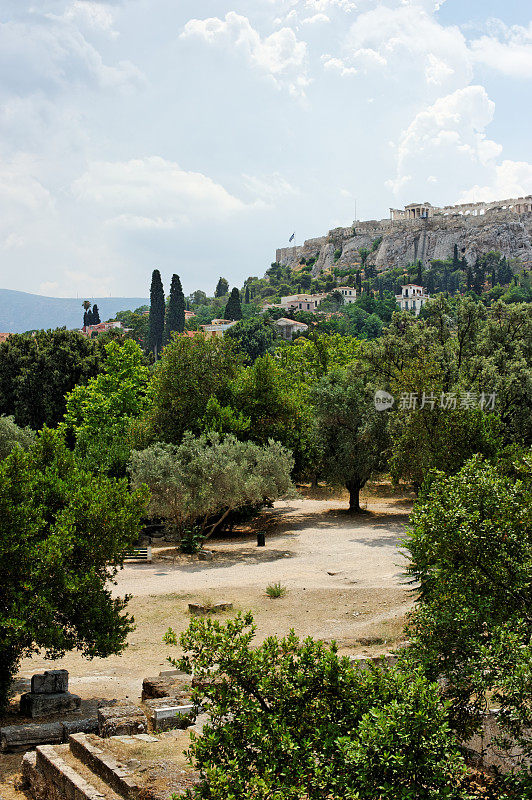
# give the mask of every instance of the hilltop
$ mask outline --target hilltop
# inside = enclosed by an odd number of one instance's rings
[[[82,325],[83,317],[82,302],[84,298],[56,298],[43,296],[12,290],[0,289],[0,331],[4,332],[19,333],[36,329],[52,329],[63,326],[69,329],[78,328]],[[108,298],[86,298],[98,306],[101,319],[106,320],[115,316],[119,311],[132,310],[149,303],[148,298],[128,298],[122,297]]]
[[[428,204],[411,204],[402,211],[391,209],[391,218],[353,223],[352,227],[332,229],[324,236],[306,240],[302,246],[279,248],[276,253],[276,263],[296,270],[304,258],[307,264],[312,260],[314,277],[335,267],[344,269],[366,264],[375,266],[379,270],[401,268],[419,261],[427,268],[433,260],[444,260],[451,256],[456,244],[459,254],[471,265],[482,255],[491,251],[499,252],[508,259],[519,259],[521,266],[529,268],[532,263],[532,196],[522,201],[507,200],[488,204],[475,204],[438,209]]]

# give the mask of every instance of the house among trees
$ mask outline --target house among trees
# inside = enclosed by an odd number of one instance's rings
[[[400,306],[402,311],[413,311],[417,317],[420,312],[422,307],[429,299],[429,295],[425,291],[423,287],[415,284],[408,284],[401,287],[401,294],[396,296],[396,301]]]
[[[344,304],[350,304],[355,302],[357,297],[357,291],[355,288],[346,286],[335,287],[334,291],[338,292],[342,295]]]
[[[130,329],[123,326],[122,322],[114,320],[115,321],[101,322],[97,324],[84,326],[78,331],[88,338],[92,338],[112,329],[119,330],[123,333],[127,333]]]
[[[227,330],[234,325],[237,324],[237,320],[213,319],[210,324],[201,325],[202,330],[207,338],[218,337],[222,337]]]
[[[286,318],[280,318],[275,323],[279,330],[280,336],[284,339],[290,341],[296,336],[301,334],[308,330],[308,325],[304,323],[299,322]]]

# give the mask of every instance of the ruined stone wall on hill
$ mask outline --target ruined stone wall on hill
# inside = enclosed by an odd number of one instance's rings
[[[469,264],[473,263],[477,257],[491,250],[499,251],[508,258],[519,258],[522,264],[532,267],[532,213],[517,214],[510,211],[492,211],[480,216],[436,216],[426,219],[395,221],[386,220],[359,222],[348,228],[339,228],[332,230],[325,236],[305,241],[301,246],[278,249],[275,260],[294,269],[299,265],[302,257],[306,259],[317,257],[313,270],[313,277],[336,266],[340,268],[360,266],[359,250],[363,247],[370,249],[374,241],[382,237],[381,243],[368,259],[368,263],[375,264],[379,270],[396,267],[402,267],[420,260],[426,267],[433,259],[445,259],[452,256],[455,243],[461,257],[465,256]],[[341,256],[335,262],[335,253],[341,249]]]

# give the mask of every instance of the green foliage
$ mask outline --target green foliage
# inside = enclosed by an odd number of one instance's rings
[[[275,328],[270,319],[263,316],[259,318],[253,317],[245,320],[241,320],[234,326],[228,329],[225,336],[235,341],[237,346],[245,355],[248,363],[252,363],[257,358],[264,355],[272,350],[276,337],[276,333]]]
[[[375,410],[373,392],[359,376],[359,370],[352,367],[332,371],[321,379],[312,390],[311,396],[318,422],[318,438],[322,454],[321,463],[323,476],[333,484],[345,486],[350,493],[350,512],[360,511],[359,496],[360,490],[375,471],[383,466],[383,454],[387,444],[386,427],[386,414]]]
[[[104,657],[122,650],[132,623],[131,617],[123,612],[127,600],[112,597],[110,584],[124,555],[138,537],[139,521],[145,508],[146,494],[143,489],[130,493],[126,481],[116,481],[83,470],[56,432],[45,429],[26,453],[18,447],[0,464],[0,547],[2,567],[0,585],[0,706],[4,706],[9,681],[21,659],[43,648],[50,657],[60,657],[66,650],[78,649],[88,657]]]
[[[284,597],[286,595],[287,589],[280,582],[276,582],[267,586],[265,591],[268,597],[272,598],[272,599]]]
[[[65,395],[77,385],[86,383],[88,379],[98,374],[104,354],[103,342],[88,339],[78,333],[61,329],[53,331],[40,331],[33,335],[13,335],[0,345],[0,414],[13,416],[17,425],[37,430],[46,425],[51,427],[59,423],[65,412]]]
[[[383,237],[381,236],[373,240],[371,244],[371,249],[370,247],[371,252],[376,252],[380,246],[382,242]]]
[[[334,251],[334,262],[337,262],[340,258],[342,254],[342,252],[341,248],[339,248]]]
[[[430,469],[436,468],[450,473],[456,471],[474,453],[495,454],[501,445],[513,442],[532,443],[532,311],[529,305],[496,303],[488,309],[468,297],[452,302],[440,296],[425,306],[423,320],[397,313],[391,325],[380,338],[361,347],[361,358],[368,370],[368,376],[377,387],[391,393],[396,401],[390,422],[392,441],[391,467],[395,478],[406,478],[419,488]],[[487,400],[492,393],[496,395],[494,411],[487,410]],[[417,398],[415,407],[409,405],[409,397]],[[478,408],[483,395],[485,408]],[[469,397],[473,407],[467,408]]]
[[[143,350],[147,348],[148,333],[149,325],[149,315],[143,312],[149,311],[149,306],[143,306],[133,311],[122,311],[116,314],[115,319],[123,324],[125,328],[131,329],[127,336],[132,339],[143,348]]]
[[[241,359],[232,340],[224,337],[207,339],[200,334],[193,337],[175,337],[165,349],[163,355],[154,372],[150,393],[152,402],[147,417],[147,423],[152,432],[152,439],[179,444],[186,429],[197,434],[203,430],[202,424],[210,397],[221,399],[227,394],[229,384],[241,368]]]
[[[232,290],[224,312],[224,319],[231,320],[238,320],[242,319],[242,311],[239,291],[235,286]]]
[[[454,477],[435,472],[431,475],[421,499],[414,509],[406,545],[411,557],[410,574],[420,584],[420,596],[409,626],[412,658],[422,664],[428,676],[445,678],[445,695],[452,701],[453,725],[465,736],[469,735],[488,704],[500,707],[499,721],[507,732],[517,737],[532,724],[530,696],[532,689],[532,620],[530,615],[532,575],[532,456],[531,452],[492,465],[476,455]],[[530,755],[532,747],[529,739],[522,743]]]
[[[195,701],[201,701],[209,720],[200,736],[193,736],[189,757],[202,776],[199,785],[189,791],[188,798],[251,800],[322,800],[328,798],[351,800],[457,800],[468,795],[459,787],[465,769],[449,730],[446,707],[441,705],[437,685],[428,683],[418,670],[410,674],[375,668],[360,670],[352,667],[347,658],[339,658],[335,645],[328,647],[309,638],[302,642],[292,632],[283,640],[273,636],[258,646],[251,646],[255,630],[251,614],[223,623],[208,618],[193,620],[188,630],[179,639],[186,656],[170,662],[195,675]],[[177,635],[170,629],[165,638],[168,644],[177,644]]]
[[[34,441],[35,434],[30,428],[21,428],[17,426],[12,416],[0,416],[0,461],[6,458],[17,445],[27,451]]]
[[[197,437],[187,432],[180,445],[156,444],[145,450],[132,452],[130,467],[132,486],[139,487],[146,484],[151,491],[150,512],[155,517],[161,516],[170,521],[179,532],[197,525],[203,538],[211,535],[233,510],[248,506],[259,506],[292,492],[293,488],[290,478],[293,460],[289,452],[278,443],[272,441],[261,447],[251,442],[241,442],[231,435],[220,437],[216,432]]]
[[[336,334],[331,335],[315,333],[308,338],[299,338],[292,344],[281,342],[276,349],[276,359],[286,374],[290,376],[293,385],[297,382],[299,394],[307,395],[314,382],[330,370],[339,367],[343,367],[357,360],[360,344],[356,339]],[[298,318],[304,316],[299,313]]]
[[[364,247],[360,247],[358,252],[361,260],[362,267],[365,267],[366,265],[367,260],[371,252],[368,248]]]
[[[217,284],[215,291],[215,297],[223,297],[228,292],[229,286],[228,281],[224,278],[220,277]]]
[[[124,475],[130,452],[129,427],[132,420],[141,416],[147,408],[149,372],[139,346],[130,339],[121,344],[112,341],[106,345],[106,357],[102,371],[97,377],[90,379],[86,385],[77,386],[66,398],[67,407],[63,427],[68,437],[74,441],[76,455],[88,470],[106,472],[119,478]]]
[[[265,445],[272,438],[291,450],[294,455],[297,475],[303,473],[313,459],[313,423],[308,406],[300,395],[291,376],[282,369],[273,357],[267,355],[255,360],[254,364],[242,371],[238,377],[231,385],[231,407],[251,421],[248,434],[249,438],[258,444]]]
[[[163,286],[159,270],[155,269],[152,274],[152,279],[150,291],[150,311],[149,316],[148,347],[149,351],[153,353],[156,359],[160,356],[163,344],[163,336],[165,316],[165,299]]]
[[[174,332],[182,333],[185,328],[185,300],[179,276],[173,274],[171,283],[170,295],[166,315],[164,328],[163,343],[167,345],[170,340],[171,336]]]

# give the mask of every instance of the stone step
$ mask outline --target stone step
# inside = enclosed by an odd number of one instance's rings
[[[23,775],[32,796],[37,800],[106,800],[121,800],[120,796],[75,758],[70,751],[69,745],[41,745],[33,752],[27,753],[23,760]]]
[[[99,737],[79,733],[70,735],[68,744],[38,746],[36,751],[27,753],[23,760],[23,775],[34,800],[136,800],[140,789],[131,777],[131,771],[98,746]]]
[[[82,733],[78,733],[69,736],[69,746],[71,754],[80,761],[119,795],[127,800],[135,800],[140,789],[131,777],[131,772],[95,743],[96,737],[90,737]],[[149,737],[152,741],[154,737]]]
[[[65,761],[78,775],[99,792],[106,797],[106,800],[123,800],[123,795],[116,791],[114,787],[107,782],[100,774],[74,755],[69,745],[63,745],[65,751],[62,756]]]

